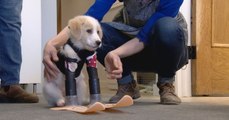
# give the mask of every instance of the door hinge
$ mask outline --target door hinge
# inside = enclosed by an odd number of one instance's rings
[[[196,59],[196,46],[188,46],[188,55],[189,59]]]

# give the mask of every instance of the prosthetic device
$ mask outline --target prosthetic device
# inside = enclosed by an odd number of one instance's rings
[[[90,99],[90,103],[92,104],[101,100],[100,91],[100,87],[98,75],[96,65],[96,52],[94,51],[80,50],[74,47],[70,40],[69,41],[67,44],[71,46],[77,54],[78,55],[80,59],[65,57],[65,75],[66,79],[65,83],[66,99],[66,104],[69,105],[76,105],[80,104],[76,101],[78,96],[77,95],[76,83],[77,85],[75,78],[77,78],[80,74],[82,70],[84,64],[86,63],[87,67],[87,71],[89,79],[89,83]]]
[[[130,106],[133,104],[133,100],[130,96],[126,95],[116,103],[110,103],[112,104],[106,103],[101,103],[100,86],[99,81],[96,64],[96,53],[94,52],[89,51],[85,50],[79,50],[75,48],[74,52],[76,52],[80,59],[72,58],[67,57],[62,54],[59,53],[58,55],[60,59],[59,59],[58,63],[56,63],[58,67],[65,75],[66,79],[65,83],[66,101],[66,106],[60,107],[55,107],[50,109],[55,110],[64,110],[76,112],[81,113],[86,113],[95,112],[107,109],[113,108]],[[83,106],[77,101],[79,96],[77,95],[77,91],[76,86],[77,83],[75,79],[76,78],[81,75],[80,74],[82,69],[85,62],[87,66],[87,71],[89,79],[90,102],[90,105],[86,106]],[[70,44],[72,43],[67,43]],[[79,79],[82,80],[84,79]]]
[[[90,103],[94,103],[98,101],[101,101],[100,89],[100,85],[99,81],[98,74],[96,66],[96,56],[92,56],[94,57],[89,61],[87,61],[87,70],[89,77],[89,82],[90,98]]]
[[[133,105],[133,101],[132,97],[128,96],[130,95],[126,95],[124,96],[116,103],[107,104],[103,104],[99,102],[95,102],[95,103],[90,105],[86,107],[87,106],[68,106],[60,107],[50,108],[53,110],[60,110],[71,111],[84,114],[84,113],[88,113],[95,112],[108,109],[123,107],[125,107]]]
[[[65,59],[65,79],[66,77],[65,84],[66,100],[66,105],[76,105],[78,104],[76,100],[78,99],[77,97],[76,84],[75,75],[75,71],[77,67],[77,60],[75,59]]]

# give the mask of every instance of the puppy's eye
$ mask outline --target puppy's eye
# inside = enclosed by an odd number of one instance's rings
[[[88,34],[89,32],[91,34],[92,33],[92,29],[88,29],[86,30]]]
[[[97,34],[101,33],[99,32],[101,31],[97,31]]]

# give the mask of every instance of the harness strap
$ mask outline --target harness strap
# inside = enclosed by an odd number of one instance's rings
[[[73,42],[69,39],[66,44],[70,45],[73,50],[77,53],[81,50],[80,49],[74,46]]]

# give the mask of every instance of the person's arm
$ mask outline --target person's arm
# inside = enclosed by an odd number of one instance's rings
[[[181,4],[182,6],[183,0],[160,0],[160,2],[158,8],[157,7],[156,11],[149,19],[138,34],[137,37],[142,41],[146,44],[149,37],[151,31],[157,20],[158,20],[163,17],[174,17],[178,14]]]
[[[88,10],[85,14],[86,15],[92,16],[93,17],[100,21],[101,21],[103,17],[109,10],[113,4],[116,0],[96,0],[95,2]],[[65,44],[63,43],[66,43],[69,38],[69,30],[66,26],[59,34],[49,41],[50,42],[58,49],[61,46]]]
[[[116,0],[95,0],[94,4],[91,6],[85,14],[86,15],[87,15],[91,16],[95,18],[99,21],[101,21],[106,13],[107,13],[113,4]]]
[[[135,37],[136,38],[134,38],[122,45],[116,49],[112,51],[113,53],[117,54],[120,58],[124,58],[130,56],[139,52],[144,48],[144,43],[139,40],[139,39]]]
[[[163,17],[167,16],[170,17],[174,17],[178,14],[180,7],[183,2],[183,0],[160,0],[159,6],[158,7],[155,13],[154,13],[143,27],[139,33],[138,33],[136,38],[134,38],[116,49],[112,51],[107,54],[104,61],[105,63],[106,70],[108,74],[108,78],[113,79],[118,79],[122,77],[122,70],[123,72],[121,58],[127,57],[139,52],[144,48],[144,44],[147,43],[148,38],[151,31],[156,21]]]
[[[141,51],[144,47],[144,43],[140,41],[139,40],[138,38],[134,38],[132,39],[121,46],[114,50],[109,52],[106,56],[104,60],[105,66],[105,68],[108,74],[108,78],[111,79],[118,79],[122,77],[122,71],[123,73],[121,58],[124,58],[132,55]]]
[[[158,19],[159,19],[166,16],[175,17],[179,11],[179,9],[181,5],[183,2],[183,0],[161,0],[157,9],[156,13],[152,15],[143,28],[137,36],[137,37],[132,39],[116,49],[112,51],[112,52],[116,54],[121,58],[127,57],[139,52],[144,48],[144,44],[148,38],[148,36],[147,36],[151,31],[152,27]]]
[[[58,61],[57,50],[66,43],[70,36],[69,35],[69,30],[66,26],[59,34],[47,42],[45,48],[44,47],[43,62],[44,66],[45,66],[44,70],[44,74],[48,81],[56,77],[59,72],[60,72],[56,66],[53,61]],[[95,2],[88,10],[85,14],[93,17],[100,21],[101,21],[103,17],[109,10],[113,4],[116,0],[96,0]]]
[[[60,71],[59,71],[57,67],[54,63],[54,61],[58,61],[57,50],[66,43],[69,38],[69,30],[66,26],[59,34],[47,42],[44,48],[43,57],[44,71],[44,75],[47,80],[50,80],[55,78]]]
[[[56,46],[54,47],[58,49],[65,44],[70,37],[70,32],[68,27],[65,27],[60,33],[49,41],[50,42],[52,43],[52,45]]]

